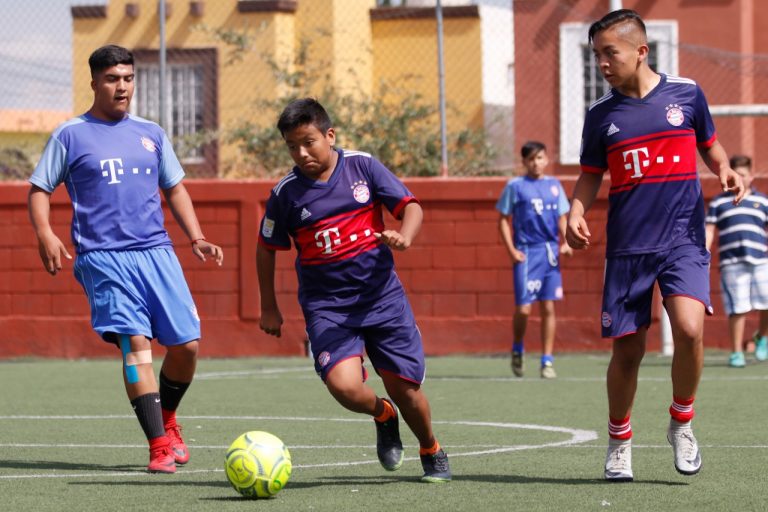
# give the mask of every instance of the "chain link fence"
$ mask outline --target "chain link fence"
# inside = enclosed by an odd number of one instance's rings
[[[189,174],[194,177],[276,177],[292,165],[274,125],[283,106],[292,98],[312,95],[326,105],[335,121],[340,146],[371,152],[401,176],[440,176],[441,126],[435,0],[167,0],[164,24],[167,45],[165,81],[161,88],[158,0],[0,0],[3,16],[0,22],[0,179],[24,179],[31,173],[48,135],[61,122],[89,109],[92,99],[87,59],[93,49],[112,42],[133,49],[136,59],[136,92],[131,106],[134,114],[164,123]],[[586,41],[586,27],[608,10],[608,0],[442,0],[445,74],[443,80],[447,112],[448,174],[455,177],[512,174],[519,168],[517,149],[526,139],[540,139],[548,145],[558,173],[577,172],[581,122],[586,106],[605,92],[607,86],[594,68]],[[768,56],[758,48],[746,54],[731,50],[728,33],[706,45],[686,28],[688,20],[662,14],[648,17],[654,67],[663,72],[687,76],[700,82],[713,106],[768,102]],[[757,163],[768,160],[758,142],[768,131],[764,116],[723,109],[727,117],[716,119],[723,143],[730,152],[753,152]],[[739,4],[713,6],[711,16],[739,17]],[[666,3],[656,10],[674,9]]]

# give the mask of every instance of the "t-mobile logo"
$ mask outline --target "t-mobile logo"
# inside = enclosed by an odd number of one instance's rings
[[[341,242],[338,228],[331,228],[316,232],[314,237],[317,241],[316,243],[318,248],[323,248],[322,254],[334,254],[333,246],[339,245]]]
[[[539,215],[541,215],[543,211],[544,207],[543,199],[539,198],[532,198],[531,201],[533,207],[535,212]]]
[[[120,183],[122,182],[116,178],[119,176],[123,176],[124,172],[122,159],[118,158],[112,158],[108,159],[100,160],[100,166],[102,170],[102,177],[110,177],[109,185]],[[139,174],[139,168],[133,167],[131,170],[133,175]],[[151,174],[151,168],[145,168],[145,174]]]
[[[642,169],[649,167],[650,163],[648,148],[643,147],[640,148],[629,150],[622,153],[625,170],[634,171],[630,178],[640,178],[643,176]],[[663,164],[665,160],[664,156],[659,155],[655,159],[655,163],[659,164]],[[680,155],[673,155],[671,159],[672,163],[680,163]]]

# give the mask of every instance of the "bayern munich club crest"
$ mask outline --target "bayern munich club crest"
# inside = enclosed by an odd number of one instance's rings
[[[364,204],[368,202],[370,198],[370,191],[365,181],[356,181],[351,187],[353,191],[353,196],[355,200],[359,203]]]
[[[557,186],[553,185],[550,188],[552,195],[556,197],[559,196],[559,190]]]
[[[666,107],[666,118],[670,125],[677,127],[682,125],[684,121],[684,115],[683,111],[678,104],[671,104]]]
[[[603,327],[607,328],[611,326],[612,322],[612,318],[610,314],[607,312],[603,312],[601,318],[601,322]]]
[[[147,151],[151,152],[155,152],[156,147],[154,142],[150,139],[146,137],[141,137],[141,141],[142,145]]]
[[[319,355],[317,359],[320,366],[321,367],[325,367],[330,362],[331,356],[329,352],[325,351],[324,351],[319,354]]]

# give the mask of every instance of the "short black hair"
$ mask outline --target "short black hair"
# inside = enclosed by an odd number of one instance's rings
[[[733,169],[737,167],[746,167],[751,170],[752,162],[751,157],[744,155],[736,154],[731,157],[729,161],[729,166]]]
[[[89,63],[92,79],[98,73],[104,70],[119,64],[134,65],[134,57],[131,51],[123,47],[115,45],[107,45],[99,48],[94,51],[89,58]]]
[[[291,101],[285,108],[278,119],[277,127],[283,137],[287,132],[304,125],[313,125],[325,134],[332,126],[332,122],[327,112],[321,104],[313,98],[302,98]]]
[[[591,25],[589,29],[588,38],[591,45],[596,34],[620,23],[626,22],[630,22],[636,25],[642,32],[647,37],[645,24],[640,16],[636,11],[629,9],[618,9],[607,14],[602,18]]]
[[[536,141],[526,141],[521,148],[521,155],[524,160],[530,156],[534,155],[543,150],[546,151],[546,146],[542,142]]]

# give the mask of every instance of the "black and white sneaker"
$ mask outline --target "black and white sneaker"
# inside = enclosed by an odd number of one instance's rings
[[[403,447],[399,432],[399,415],[397,409],[390,399],[384,398],[383,400],[389,403],[395,414],[390,418],[384,422],[374,421],[377,432],[377,456],[382,466],[388,471],[393,471],[398,470],[401,466],[404,458],[403,451]]]

